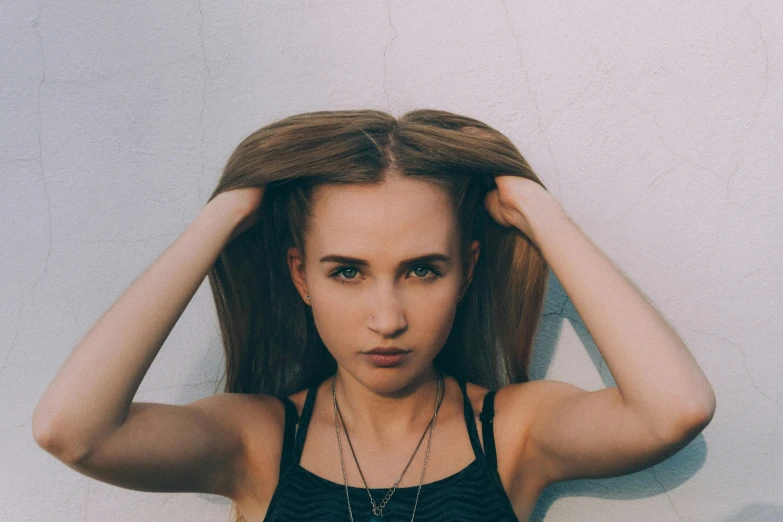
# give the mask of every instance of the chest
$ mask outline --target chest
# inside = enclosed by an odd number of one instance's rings
[[[498,448],[498,471],[503,489],[502,494],[487,477],[486,470],[480,467],[463,417],[444,419],[439,418],[428,457],[426,453],[427,438],[414,454],[418,440],[403,440],[387,446],[394,447],[400,451],[379,453],[355,440],[353,453],[346,441],[342,441],[343,458],[341,462],[333,426],[321,425],[314,419],[309,428],[298,467],[289,479],[273,485],[267,480],[267,487],[255,489],[259,493],[236,503],[247,522],[268,522],[299,519],[315,520],[312,510],[340,514],[339,519],[348,520],[348,509],[342,469],[345,471],[353,513],[367,515],[353,520],[369,520],[371,506],[365,484],[369,487],[377,504],[382,500],[396,480],[402,475],[396,490],[387,504],[386,521],[409,520],[415,506],[418,520],[452,519],[484,521],[499,520],[498,513],[508,514],[508,502],[518,521],[528,521],[541,492],[517,473],[512,476],[513,466],[509,466],[502,445]],[[416,494],[423,469],[424,477],[417,506]],[[483,436],[478,422],[479,442],[483,452]]]
[[[514,522],[518,519],[509,509],[506,497],[487,477],[478,461],[474,461],[454,475],[416,487],[398,488],[385,497],[386,489],[370,489],[376,505],[383,504],[383,521],[396,522],[413,520],[459,520],[463,522],[483,522],[490,520],[501,522]],[[364,488],[349,487],[347,496],[343,485],[332,483],[301,468],[294,467],[284,476],[262,522],[279,522],[304,519],[315,521],[349,520],[349,508],[355,522],[372,520],[372,505]]]

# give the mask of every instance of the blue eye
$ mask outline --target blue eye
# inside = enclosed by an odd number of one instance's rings
[[[429,265],[416,265],[411,268],[410,272],[414,273],[415,275],[414,279],[418,279],[424,282],[433,282],[438,279],[442,275],[440,271]],[[358,269],[350,266],[339,266],[328,275],[334,279],[344,283],[349,280],[357,279]]]
[[[415,271],[421,270],[425,271],[425,273],[423,274],[419,272],[416,274],[420,277],[426,276],[426,273],[432,270],[429,267],[425,266],[418,266],[412,269],[412,271],[417,272]]]
[[[417,274],[417,279],[421,279],[425,282],[433,282],[439,279],[443,275],[442,272],[433,266],[429,265],[415,265],[411,271]],[[424,274],[420,273],[425,270]],[[429,275],[426,273],[429,272]]]
[[[344,267],[339,269],[334,273],[337,274],[341,273],[344,275],[348,276],[346,278],[348,279],[352,279],[355,277],[351,277],[346,275],[346,271],[347,272],[353,271],[353,275],[355,276],[356,274],[356,269],[352,267]]]

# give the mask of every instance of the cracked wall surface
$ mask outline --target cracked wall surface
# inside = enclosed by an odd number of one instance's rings
[[[313,0],[277,2],[164,2],[152,3],[8,1],[0,7],[2,122],[0,126],[0,416],[0,521],[51,519],[65,521],[226,520],[229,501],[209,495],[146,493],[122,489],[79,475],[36,446],[30,426],[34,406],[74,346],[117,297],[177,237],[205,203],[231,151],[249,132],[289,114],[324,109],[377,108],[398,116],[413,108],[440,108],[476,117],[507,134],[576,222],[643,289],[684,340],[712,383],[719,405],[712,423],[693,442],[662,464],[623,477],[562,482],[548,487],[540,498],[533,521],[783,521],[783,173],[783,3],[771,0],[650,3],[498,0],[489,2]],[[183,404],[214,392],[220,385],[222,354],[209,287],[205,281],[175,327],[141,385],[135,400]],[[564,380],[591,390],[614,385],[614,380],[565,292],[553,277],[535,349],[531,377]]]

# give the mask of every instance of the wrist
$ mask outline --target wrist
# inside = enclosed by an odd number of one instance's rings
[[[197,217],[200,221],[209,222],[213,226],[225,231],[230,235],[234,232],[247,217],[250,213],[242,207],[237,205],[231,198],[222,197],[226,193],[221,193],[207,203],[202,209]]]

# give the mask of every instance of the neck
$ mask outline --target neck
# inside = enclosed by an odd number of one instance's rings
[[[393,440],[403,435],[423,430],[431,420],[435,406],[437,386],[437,376],[434,366],[430,366],[426,371],[402,388],[391,390],[380,390],[374,389],[356,379],[347,372],[338,367],[335,385],[336,398],[342,418],[350,431],[352,438],[371,437],[376,440]],[[445,392],[445,381],[441,386],[441,402]],[[331,379],[329,379],[329,389],[331,394]]]

